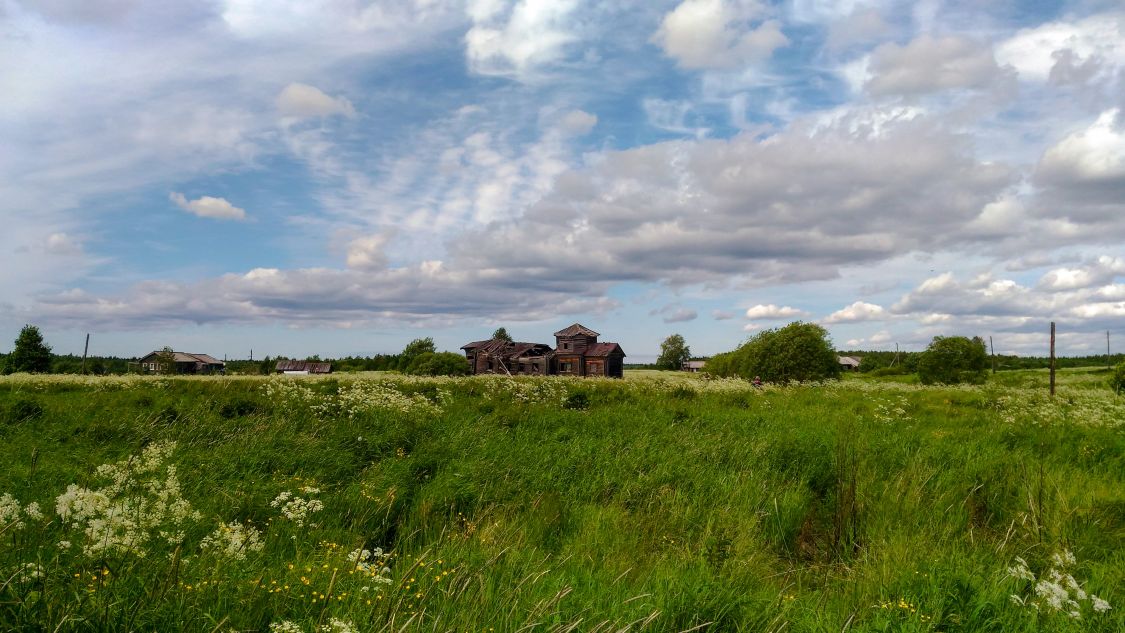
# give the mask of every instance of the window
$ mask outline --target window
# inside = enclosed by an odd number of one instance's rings
[[[563,349],[565,350],[569,350],[569,343],[563,343]]]

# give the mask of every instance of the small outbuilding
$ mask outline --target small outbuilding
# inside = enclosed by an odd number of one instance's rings
[[[852,356],[838,356],[838,363],[842,371],[858,371],[858,369],[862,360],[862,357]]]
[[[698,373],[702,371],[706,364],[706,360],[690,360],[683,363],[682,370],[686,372],[694,373]]]

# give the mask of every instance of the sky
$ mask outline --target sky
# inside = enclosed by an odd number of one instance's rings
[[[553,343],[552,332],[578,321],[623,346],[631,362],[652,361],[664,337],[679,332],[699,356],[733,349],[755,333],[799,319],[823,324],[838,349],[923,349],[937,335],[991,336],[997,353],[1046,355],[1049,322],[1056,321],[1063,355],[1104,354],[1107,333],[1125,347],[1125,9],[1113,1],[671,0],[215,0],[192,2],[0,0],[0,349],[8,349],[24,323],[36,324],[58,353],[81,353],[85,333],[91,333],[91,353],[134,357],[164,346],[228,358],[394,353],[415,337],[433,336],[438,348],[454,350],[503,326],[518,340]]]

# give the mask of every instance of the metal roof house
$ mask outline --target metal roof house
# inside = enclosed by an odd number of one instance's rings
[[[175,365],[172,373],[181,374],[204,374],[225,373],[225,363],[207,354],[178,352],[154,351],[136,361],[143,373],[160,373],[168,370],[161,365],[167,360],[161,356],[171,354],[171,362]]]
[[[472,342],[462,346],[474,374],[497,373],[512,375],[561,375],[622,377],[625,353],[617,343],[597,341],[598,333],[577,323],[554,334],[556,341],[555,349],[544,343],[513,342],[499,339]]]

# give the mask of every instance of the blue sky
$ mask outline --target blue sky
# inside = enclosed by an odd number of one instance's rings
[[[503,325],[520,339],[549,342],[552,331],[579,321],[622,344],[632,361],[652,360],[665,336],[680,332],[699,355],[726,351],[755,332],[797,319],[822,322],[841,349],[922,349],[934,335],[992,335],[998,352],[1044,354],[1048,321],[1058,321],[1063,354],[1101,353],[1107,330],[1125,335],[1125,16],[1116,2],[715,0],[589,2],[581,0],[225,0],[153,4],[134,0],[0,0],[0,341],[13,340],[23,323],[37,323],[58,352],[79,352],[87,330],[95,353],[135,356],[165,345],[227,357],[393,353],[420,335],[452,350]]]

